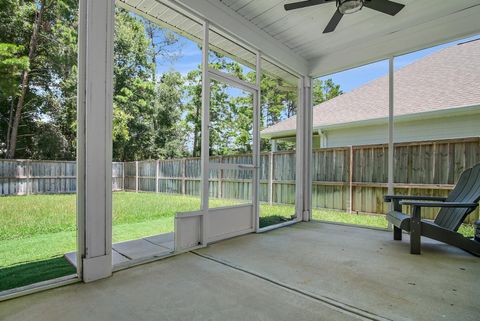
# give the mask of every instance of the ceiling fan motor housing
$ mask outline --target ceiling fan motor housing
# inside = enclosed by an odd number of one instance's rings
[[[340,13],[343,14],[349,14],[357,12],[362,9],[364,4],[364,0],[336,0],[337,4],[337,8]]]

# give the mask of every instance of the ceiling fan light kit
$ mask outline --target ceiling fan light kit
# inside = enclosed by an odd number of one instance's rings
[[[339,12],[343,14],[349,14],[354,13],[362,9],[364,4],[364,0],[337,0],[337,7]]]

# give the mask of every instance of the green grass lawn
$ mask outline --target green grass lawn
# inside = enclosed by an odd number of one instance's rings
[[[30,284],[75,273],[75,269],[62,257],[64,253],[74,251],[76,246],[76,228],[75,195],[32,195],[28,196],[20,196],[2,197],[0,204],[0,291]],[[200,206],[200,198],[194,197],[166,194],[117,192],[113,194],[113,242],[119,242],[172,231],[174,227],[173,216],[178,212],[198,210]],[[277,205],[272,206],[262,205],[261,214],[263,218],[262,224],[267,225],[287,220],[294,212],[294,207]],[[216,207],[238,204],[239,201],[212,199],[209,205]]]
[[[61,255],[66,252],[75,250],[76,238],[75,195],[31,195],[29,196],[20,196],[2,197],[0,204],[0,267],[41,260]],[[191,211],[200,209],[200,199],[196,197],[166,194],[117,192],[113,194],[113,241],[118,242],[173,231],[174,225],[173,218],[176,212]],[[294,212],[293,206],[273,205],[262,205],[261,214],[265,219],[264,224],[275,223],[281,220],[287,220]],[[224,206],[238,204],[239,201],[213,199],[209,201],[212,207]]]
[[[0,281],[0,290],[74,273],[74,271],[62,257],[64,253],[76,250],[76,228],[75,195],[37,195],[0,197]],[[118,192],[113,194],[113,243],[173,231],[175,213],[200,209],[200,199],[196,197],[167,194]],[[338,211],[313,210],[313,219],[385,228],[387,224],[384,216],[350,214]],[[289,220],[294,212],[294,207],[286,205],[272,205],[262,204],[260,209],[261,227]],[[214,207],[238,204],[239,201],[212,199],[209,206]],[[473,226],[462,226],[460,231],[467,235],[473,235]]]
[[[35,283],[75,274],[76,270],[67,260],[62,257],[55,257],[49,259],[11,266],[0,269],[0,291],[16,288]]]

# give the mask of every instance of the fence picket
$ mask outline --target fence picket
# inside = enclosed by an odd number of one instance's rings
[[[387,207],[381,199],[386,192],[387,172],[387,145],[367,145],[341,148],[313,149],[312,200],[314,207],[338,209],[356,212],[385,213]],[[411,193],[429,195],[446,195],[456,181],[463,170],[480,162],[480,137],[462,139],[422,142],[399,143],[395,145],[395,165],[394,170],[395,192],[399,194]],[[155,160],[128,162],[115,162],[112,166],[112,191],[127,190],[196,195],[200,195],[200,158],[185,158],[183,159]],[[70,161],[17,160],[0,160],[0,195],[54,194],[59,193],[74,193],[76,189],[76,162]],[[291,151],[261,153],[260,162],[260,202],[293,204],[295,200],[295,152]],[[217,171],[211,172],[211,197],[247,199],[251,197],[251,173],[243,170],[226,170],[221,173]],[[212,157],[211,161],[230,163],[252,164],[252,155],[227,155],[220,157]],[[426,217],[433,218],[437,210],[431,209]],[[470,223],[478,217],[478,210],[469,219]]]

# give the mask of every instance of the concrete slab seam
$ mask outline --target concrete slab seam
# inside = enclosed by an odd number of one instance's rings
[[[258,278],[281,287],[299,294],[321,302],[326,305],[337,309],[342,312],[366,319],[366,320],[381,321],[393,321],[393,320],[359,308],[325,296],[318,295],[301,290],[294,287],[249,270],[209,255],[202,254],[192,250],[190,253],[211,261],[215,262]]]

